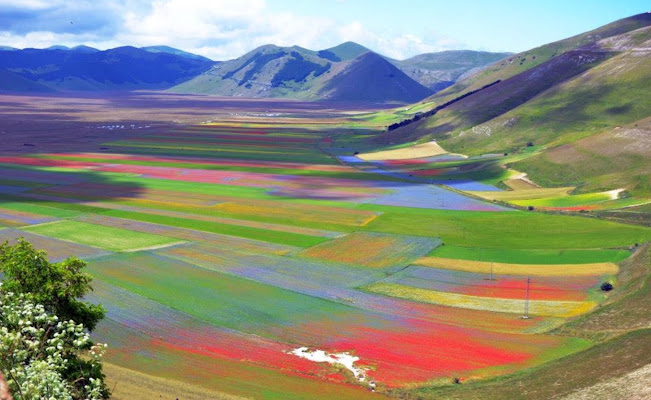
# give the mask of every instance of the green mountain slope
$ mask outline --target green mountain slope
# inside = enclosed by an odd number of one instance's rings
[[[382,102],[389,101],[410,102],[419,100],[451,84],[462,75],[470,70],[485,66],[495,60],[503,58],[506,53],[492,53],[465,51],[456,51],[426,54],[402,61],[380,56],[386,63],[375,62],[363,67],[358,66],[372,60],[363,56],[371,51],[365,47],[352,42],[347,42],[325,50],[313,51],[296,46],[292,47],[262,46],[236,59],[223,62],[201,75],[172,89],[173,92],[215,94],[225,96],[260,97],[285,97],[312,100],[317,100],[325,98],[347,100],[364,97],[369,101]],[[374,79],[376,87],[365,87],[371,91],[367,94],[348,92],[344,88],[351,88],[355,82],[345,82],[344,75],[340,75],[341,70],[351,71],[351,65],[358,65],[352,71],[362,69],[371,74],[363,80]],[[344,85],[338,90],[328,82],[337,75],[337,83]],[[383,72],[389,62],[399,70],[388,73]],[[371,94],[387,93],[386,98]],[[374,70],[370,65],[375,65],[378,69]],[[382,79],[383,75],[393,79]],[[424,92],[422,86],[429,88]],[[396,79],[402,81],[398,85]]]
[[[527,174],[542,186],[578,186],[578,192],[624,188],[641,197],[651,197],[649,182],[651,151],[648,141],[648,119],[651,115],[651,101],[648,95],[651,85],[651,14],[643,14],[614,23],[586,34],[540,48],[564,49],[556,56],[512,76],[515,67],[508,65],[466,79],[454,86],[476,90],[487,83],[499,82],[453,102],[430,116],[385,133],[375,139],[376,143],[397,143],[418,140],[436,139],[446,150],[471,155],[490,153],[523,153],[521,159],[508,165]],[[470,91],[464,90],[452,96],[452,86],[437,98],[438,94],[427,100],[438,106]],[[568,43],[583,44],[577,48],[569,48]],[[594,41],[586,44],[588,38],[599,39]],[[533,144],[533,150],[523,151]],[[620,33],[605,37],[613,32]]]
[[[417,101],[427,96],[431,91],[410,78],[400,70],[381,56],[370,51],[352,61],[338,74],[327,81],[319,93],[326,98],[332,99],[353,101],[377,101],[381,98],[385,101]]]
[[[568,51],[589,45],[603,39],[615,36],[641,28],[649,25],[651,14],[645,13],[619,20],[598,28],[572,37],[538,47],[506,58],[491,65],[472,77],[460,81],[446,90],[434,95],[431,99],[439,99],[444,102],[464,92],[479,88],[491,82],[507,79],[543,63]]]
[[[32,81],[5,69],[0,68],[0,93],[5,92],[27,93],[28,92],[52,92],[55,90],[37,82]]]

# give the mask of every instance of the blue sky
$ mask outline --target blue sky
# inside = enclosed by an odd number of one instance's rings
[[[401,1],[341,0],[45,0],[0,0],[0,45],[19,47],[47,47],[54,44],[70,45],[85,44],[103,49],[124,45],[142,46],[164,44],[201,54],[219,60],[234,58],[263,44],[298,45],[313,49],[327,48],[347,40],[355,41],[383,54],[402,59],[425,52],[458,49],[518,52],[583,32],[627,16],[649,11],[649,1],[627,0],[557,0],[537,1],[405,0]]]

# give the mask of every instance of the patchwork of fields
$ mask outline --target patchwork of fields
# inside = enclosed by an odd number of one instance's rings
[[[333,143],[328,122],[300,121],[290,125],[255,121],[209,124],[146,133],[106,143],[97,152],[0,155],[0,241],[24,237],[58,261],[72,254],[87,259],[96,289],[88,298],[107,307],[107,317],[93,334],[97,340],[109,342],[109,372],[129,369],[170,382],[180,381],[204,391],[256,398],[366,398],[392,388],[451,383],[453,378],[474,379],[517,371],[588,347],[590,341],[546,333],[571,317],[586,313],[605,299],[599,285],[617,279],[618,262],[628,257],[631,245],[651,240],[651,229],[585,218],[518,211],[435,185],[440,165],[458,172],[456,178],[442,183],[459,190],[499,191],[463,158],[424,152],[425,158],[382,162],[392,168],[378,170],[377,165],[356,161]],[[361,380],[340,365],[314,362],[289,353],[300,346],[359,357],[356,367],[365,371]],[[531,318],[522,318],[526,305]]]
[[[436,184],[473,196],[462,209],[475,210],[494,210],[499,204],[552,211],[571,212],[604,211],[645,205],[651,203],[650,197],[638,194],[633,196],[622,188],[605,191],[585,193],[574,193],[577,187],[540,187],[524,174],[509,168],[512,164],[538,155],[541,150],[531,146],[516,154],[487,154],[471,157],[446,152],[433,141],[419,144],[408,143],[391,150],[340,156],[342,160],[355,165],[359,168],[387,176],[406,179],[412,182]],[[448,192],[440,197],[438,208],[443,209],[447,198],[450,209],[459,209],[461,201],[453,196],[457,194]],[[475,197],[494,203],[478,205],[471,202]],[[421,185],[420,191],[426,190],[434,192],[440,189],[429,186]],[[405,193],[413,199],[421,197],[416,193]],[[423,146],[428,146],[429,153],[423,153]],[[419,206],[416,202],[412,201],[411,206]],[[392,204],[381,201],[377,204]]]

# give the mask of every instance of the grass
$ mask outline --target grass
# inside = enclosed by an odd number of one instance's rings
[[[158,400],[165,396],[169,396],[177,398],[181,397],[186,400],[203,400],[207,399],[222,400],[229,400],[244,399],[242,397],[203,388],[199,386],[176,380],[168,379],[142,373],[135,370],[120,367],[110,363],[103,363],[103,371],[106,376],[106,382],[108,387],[112,390],[111,398],[115,400],[128,400],[136,398],[142,400]]]
[[[539,199],[553,197],[562,197],[567,196],[569,191],[573,189],[572,187],[567,187],[565,188],[546,188],[524,189],[509,191],[473,191],[472,194],[491,201],[496,200],[516,203],[515,200],[527,200],[526,205],[529,205],[529,200]]]
[[[98,225],[75,221],[65,220],[22,228],[28,232],[74,242],[111,251],[131,251],[144,248],[148,248],[168,245],[179,242],[177,239],[170,238],[158,235],[130,231],[123,229]]]
[[[595,249],[584,250],[566,249],[528,249],[494,248],[466,247],[450,245],[440,246],[429,254],[432,256],[443,258],[479,261],[489,261],[516,264],[546,264],[550,265],[561,264],[587,264],[605,262],[610,262],[617,263],[629,257],[631,253],[627,250]]]
[[[614,281],[615,289],[604,304],[592,313],[572,321],[558,329],[559,333],[576,335],[590,338],[603,336],[610,337],[624,333],[631,330],[649,328],[650,324],[648,316],[649,312],[648,307],[651,301],[651,245],[647,244],[638,249],[634,256],[621,263],[621,272]]]
[[[365,230],[399,234],[405,232],[414,235],[440,237],[445,245],[491,248],[530,249],[560,249],[564,248],[579,249],[591,249],[629,246],[651,240],[651,232],[648,228],[618,224],[610,222],[571,216],[553,215],[522,211],[504,212],[482,212],[414,209],[364,204],[358,208],[384,213],[364,227]]]
[[[0,207],[11,210],[22,212],[28,212],[41,215],[43,216],[59,218],[71,218],[80,214],[77,211],[50,207],[38,204],[21,202],[19,201],[4,201],[1,199],[5,196],[0,195]]]
[[[611,196],[607,193],[590,193],[586,194],[581,194],[569,196],[540,198],[534,199],[520,200],[512,201],[512,203],[523,206],[528,205],[543,207],[569,207],[585,205],[589,205],[606,201],[611,200]]]
[[[265,241],[275,243],[301,247],[309,247],[326,241],[327,238],[319,237],[287,232],[277,231],[227,224],[223,224],[212,222],[160,215],[156,215],[130,211],[116,210],[107,210],[102,212],[102,215],[133,220],[153,223],[176,227],[234,236]]]

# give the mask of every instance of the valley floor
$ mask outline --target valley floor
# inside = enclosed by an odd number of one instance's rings
[[[407,172],[356,160],[353,139],[373,134],[373,128],[349,119],[356,110],[336,109],[326,104],[219,101],[208,97],[192,99],[204,105],[195,109],[181,96],[152,95],[124,100],[121,110],[135,109],[128,124],[110,119],[111,99],[87,100],[89,110],[57,112],[56,103],[68,108],[79,101],[43,100],[32,131],[17,127],[29,126],[34,99],[4,98],[4,142],[0,147],[0,241],[24,237],[57,261],[74,254],[88,261],[95,289],[88,299],[106,306],[107,317],[92,335],[109,344],[107,372],[116,398],[159,398],[162,394],[182,398],[358,398],[386,396],[463,396],[486,382],[537,379],[539,371],[609,349],[605,336],[636,346],[647,337],[639,324],[617,335],[592,336],[573,324],[590,323],[590,318],[620,298],[620,283],[630,283],[640,267],[630,267],[633,252],[651,239],[650,228],[580,217],[523,211],[463,191],[488,192],[492,182],[467,173],[456,181],[417,180]],[[456,155],[433,154],[431,162],[460,162]],[[613,293],[599,290],[604,281],[616,284]],[[606,376],[615,380],[635,371],[628,369]],[[297,353],[324,351],[319,357],[298,357]],[[578,382],[576,389],[587,388],[600,379]],[[650,361],[644,355],[634,364],[641,368]],[[64,130],[47,133],[56,124],[67,124]]]

